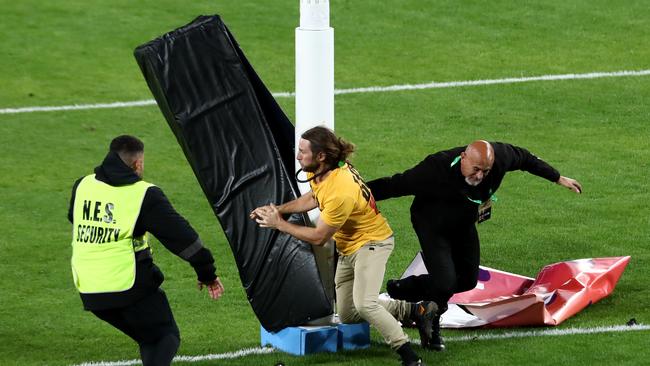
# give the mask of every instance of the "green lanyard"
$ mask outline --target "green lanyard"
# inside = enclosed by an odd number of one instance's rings
[[[460,155],[456,157],[452,162],[450,166],[451,167],[452,167],[458,163],[461,159],[461,156]]]
[[[484,202],[480,200],[476,199],[477,200],[469,198],[471,197],[466,196],[466,198],[470,201],[479,205],[483,204]],[[494,194],[492,194],[488,200],[496,203],[498,200],[497,196]]]
[[[476,199],[472,199],[468,196],[465,197],[470,201],[479,205],[483,204],[483,201]],[[454,159],[450,165],[450,167],[452,167],[458,163],[461,159],[461,156],[459,155]],[[496,203],[498,200],[495,194],[492,194],[489,200],[490,200]],[[490,192],[491,194],[491,189]]]

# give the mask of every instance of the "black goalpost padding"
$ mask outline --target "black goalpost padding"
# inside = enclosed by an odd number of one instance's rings
[[[310,245],[278,231],[259,227],[248,215],[255,207],[271,203],[279,204],[295,199],[298,191],[293,174],[294,128],[249,63],[229,30],[218,16],[200,16],[190,23],[136,48],[134,54],[150,89],[184,153],[226,235],[238,266],[241,281],[254,311],[264,328],[273,331],[329,315],[333,310],[320,279],[315,259]],[[302,225],[306,224],[305,215],[294,215],[288,220]]]

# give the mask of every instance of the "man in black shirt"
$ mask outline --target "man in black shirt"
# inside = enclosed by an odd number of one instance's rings
[[[146,233],[150,232],[169,250],[191,264],[197,275],[199,289],[206,287],[211,298],[216,300],[223,294],[224,288],[216,274],[213,257],[210,251],[204,247],[198,235],[185,219],[177,213],[160,188],[142,180],[144,165],[144,143],[135,137],[124,135],[116,138],[111,142],[109,151],[101,165],[95,168],[94,173],[76,181],[73,187],[68,214],[68,218],[73,224],[73,242],[72,268],[75,285],[79,291],[84,308],[123,332],[138,343],[144,365],[170,365],[180,343],[180,335],[164,291],[159,288],[165,277],[153,261]]]
[[[476,286],[480,261],[479,239],[475,224],[489,218],[492,198],[508,171],[523,170],[556,183],[578,193],[583,192],[580,183],[573,179],[561,176],[558,171],[526,150],[509,144],[479,140],[467,146],[458,147],[430,155],[414,167],[401,173],[367,182],[377,201],[394,197],[414,195],[411,211],[411,221],[420,243],[424,262],[429,274],[388,281],[387,290],[391,297],[408,301],[432,300],[437,303],[440,315],[446,310],[448,301],[454,293],[471,290]],[[439,329],[439,321],[435,321],[432,340],[425,347],[440,351],[445,348]]]

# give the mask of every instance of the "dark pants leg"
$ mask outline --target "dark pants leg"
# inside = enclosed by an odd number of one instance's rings
[[[144,366],[157,366],[170,364],[180,344],[180,335],[165,293],[160,288],[157,291],[130,306],[123,308],[93,311],[96,316],[112,325],[133,339],[139,344],[142,361]]]
[[[433,226],[429,223],[419,223],[413,219],[413,225],[421,245],[424,262],[428,272],[426,275],[412,276],[396,281],[391,281],[388,291],[391,297],[412,302],[423,300],[430,300],[436,302],[439,308],[443,311],[447,308],[447,303],[454,293],[466,291],[475,287],[478,276],[478,268],[480,260],[480,251],[478,235],[476,229],[473,224],[462,227],[452,228],[444,228]]]

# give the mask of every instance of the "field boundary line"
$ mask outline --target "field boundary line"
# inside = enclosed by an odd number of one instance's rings
[[[650,325],[640,325],[633,325],[605,326],[585,328],[548,329],[518,332],[514,331],[496,334],[482,334],[468,335],[457,337],[445,337],[446,342],[458,342],[507,339],[532,337],[577,335],[590,334],[619,332],[638,331],[650,330]],[[254,355],[268,354],[276,351],[273,347],[258,347],[256,348],[249,348],[227,353],[192,356],[175,356],[173,363],[179,363],[186,362],[190,363],[211,360],[234,359]],[[141,361],[137,359],[132,360],[116,361],[103,361],[89,362],[73,365],[74,366],[123,366],[140,365]],[[410,342],[420,344],[420,340],[414,339]]]
[[[185,356],[181,355],[174,357],[173,363],[187,362],[191,363],[209,360],[219,360],[240,358],[245,356],[267,354],[275,352],[275,349],[271,347],[257,347],[253,348],[247,348],[232,352],[217,354],[213,354],[193,356]],[[105,361],[87,362],[74,365],[75,366],[121,366],[142,365],[141,360],[137,359],[132,360],[112,361]]]
[[[468,335],[457,337],[444,338],[448,341],[453,342],[458,342],[484,340],[493,340],[519,338],[533,337],[552,336],[579,335],[587,334],[608,333],[621,332],[650,330],[650,325],[620,325],[616,326],[605,326],[586,328],[547,329],[541,330],[535,330],[519,332],[512,331],[498,334],[484,334]]]
[[[519,83],[542,81],[549,81],[572,80],[620,77],[645,76],[650,75],[650,70],[638,70],[636,71],[596,72],[577,74],[567,74],[547,75],[527,77],[513,77],[498,79],[484,79],[464,81],[437,82],[433,82],[418,84],[405,84],[386,86],[377,86],[343,89],[335,89],[334,95],[387,92],[447,88]],[[155,99],[146,100],[90,104],[80,104],[56,106],[35,106],[15,108],[8,108],[0,109],[0,114],[12,114],[42,112],[67,111],[101,109],[124,108],[147,106],[156,105]],[[295,97],[295,92],[275,92],[271,94],[276,98],[290,98]]]

